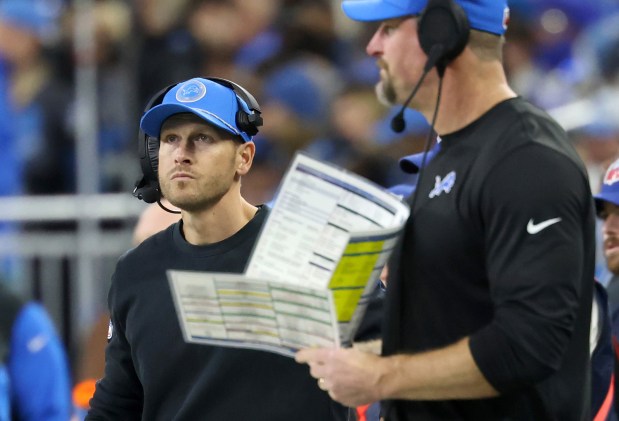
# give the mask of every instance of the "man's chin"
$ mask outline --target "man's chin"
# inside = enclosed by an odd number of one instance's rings
[[[391,107],[396,105],[395,99],[393,95],[389,92],[386,84],[382,80],[375,85],[375,90],[376,96],[379,102],[383,105],[387,107]]]
[[[178,193],[172,197],[168,198],[171,204],[177,208],[190,213],[195,212],[202,212],[216,206],[220,201],[223,195],[211,196],[201,196],[197,194],[191,194],[182,194]]]
[[[188,210],[194,207],[195,199],[188,195],[176,193],[168,195],[167,194],[166,198],[171,205],[179,209]]]

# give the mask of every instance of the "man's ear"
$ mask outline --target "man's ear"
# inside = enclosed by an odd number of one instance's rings
[[[252,165],[255,154],[255,145],[252,141],[241,144],[237,149],[237,175],[242,176],[248,173]]]

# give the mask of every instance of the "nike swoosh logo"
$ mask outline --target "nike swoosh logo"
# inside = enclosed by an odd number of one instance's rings
[[[43,349],[47,344],[49,340],[49,339],[45,334],[40,334],[30,339],[27,343],[27,347],[30,353],[34,354],[37,353]]]
[[[553,218],[545,221],[543,221],[537,224],[534,223],[532,218],[529,220],[527,226],[527,232],[530,234],[536,234],[548,227],[561,221],[561,218]]]

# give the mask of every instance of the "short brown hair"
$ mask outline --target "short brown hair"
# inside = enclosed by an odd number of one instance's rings
[[[485,61],[497,60],[502,61],[503,56],[502,52],[505,39],[504,37],[477,30],[471,30],[469,38],[468,45],[478,58]]]

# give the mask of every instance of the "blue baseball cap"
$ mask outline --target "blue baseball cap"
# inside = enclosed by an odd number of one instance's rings
[[[237,96],[232,89],[213,81],[201,78],[196,78],[177,84],[165,94],[161,104],[150,109],[141,117],[140,127],[148,136],[159,137],[163,122],[173,115],[183,113],[191,113],[201,118],[211,124],[235,135],[240,136],[245,142],[253,140],[251,136],[239,129],[236,122],[236,115],[240,108],[247,113],[251,113],[247,104]]]
[[[359,21],[379,21],[406,16],[421,14],[429,0],[345,0],[342,4],[342,9],[349,18]],[[472,29],[478,30],[500,35],[505,34],[509,17],[509,8],[506,0],[455,0],[465,11]]]
[[[611,164],[607,170],[603,179],[602,185],[598,194],[594,195],[594,199],[597,213],[599,214],[603,208],[605,201],[615,205],[619,206],[619,159]]]

